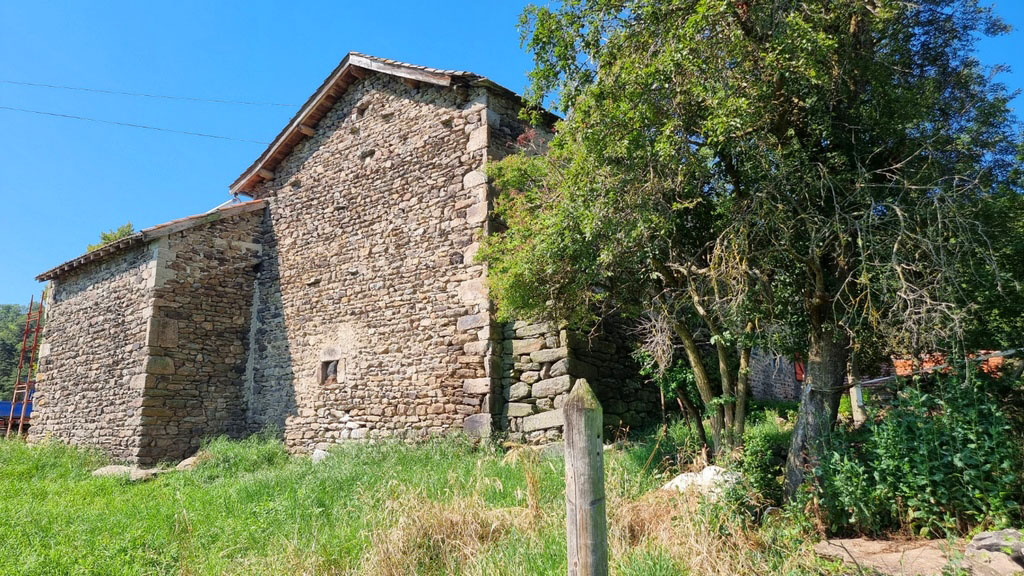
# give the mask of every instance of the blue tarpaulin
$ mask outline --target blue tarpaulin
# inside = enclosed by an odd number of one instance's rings
[[[11,415],[12,401],[0,401],[0,419],[8,419]],[[14,403],[14,418],[20,418],[21,416],[22,402]],[[29,402],[25,409],[25,416],[29,417],[32,410],[32,402]]]

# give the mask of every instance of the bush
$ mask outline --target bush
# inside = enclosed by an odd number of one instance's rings
[[[965,533],[978,526],[1005,526],[1021,518],[1022,484],[1021,470],[1024,465],[1020,446],[1014,441],[1012,427],[1001,408],[1001,401],[980,381],[973,378],[941,377],[933,384],[916,383],[899,391],[890,407],[859,431],[839,431],[833,438],[833,449],[817,471],[819,494],[830,530],[874,534],[906,529],[922,536]]]
[[[742,471],[749,485],[763,497],[766,503],[779,506],[783,498],[783,474],[792,431],[790,424],[780,418],[775,410],[764,410],[761,417],[754,417],[746,429],[743,438],[744,444],[742,466]],[[759,413],[754,411],[751,416]]]

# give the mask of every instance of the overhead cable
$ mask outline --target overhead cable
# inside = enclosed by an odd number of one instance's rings
[[[163,99],[225,104],[260,106],[272,106],[298,108],[298,105],[267,102],[261,102],[191,97],[154,94],[91,88],[17,81],[0,79],[0,83],[14,85],[46,88],[89,92],[106,94]]]
[[[123,126],[158,131],[216,139],[266,145],[270,143],[268,142],[203,133],[198,132],[165,128],[132,123],[92,118],[66,114],[20,108],[0,105],[0,110],[5,110],[70,119],[80,120],[113,125]]]

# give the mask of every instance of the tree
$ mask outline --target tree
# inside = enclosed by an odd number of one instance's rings
[[[16,377],[24,328],[26,309],[20,305],[0,305],[0,399],[9,399],[13,391],[13,384]]]
[[[492,284],[504,315],[547,313],[591,324],[615,311],[648,316],[662,351],[679,345],[710,394],[704,402],[724,424],[723,402],[742,415],[744,357],[755,339],[777,338],[806,349],[806,379],[787,464],[787,491],[791,495],[817,461],[835,421],[852,343],[883,339],[888,349],[915,349],[956,336],[964,324],[963,262],[980,258],[977,268],[994,265],[979,217],[995,190],[1013,186],[1009,176],[1020,137],[1005,90],[972,55],[978,35],[1004,33],[1006,25],[974,0],[745,1],[741,0],[576,0],[552,8],[529,6],[522,17],[524,40],[535,61],[528,98],[537,105],[551,95],[565,116],[545,158],[507,160],[494,171],[496,184],[507,192],[499,207],[509,229],[488,242]],[[720,366],[717,382],[705,368],[697,328],[705,335]]]
[[[131,223],[129,222],[119,227],[105,232],[100,232],[100,243],[88,245],[88,251],[92,251],[124,238],[134,235],[136,231]]]

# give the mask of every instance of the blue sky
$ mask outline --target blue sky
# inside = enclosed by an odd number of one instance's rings
[[[349,50],[435,67],[471,70],[521,92],[531,60],[520,48],[516,22],[525,0],[492,0],[487,2],[404,0],[309,2],[35,2],[0,0],[0,105],[269,142],[298,108],[275,106],[247,106],[142,98],[12,85],[4,80],[202,98],[301,104]],[[207,210],[228,199],[227,186],[263,151],[264,145],[202,138],[30,114],[0,109],[0,303],[25,303],[43,287],[32,279],[38,273],[79,254],[104,231],[130,221],[139,229]],[[1009,64],[1014,70],[1000,79],[1012,88],[1024,88],[1024,1],[998,0],[995,7],[1016,30],[1009,36],[984,41],[980,54],[983,62]]]

